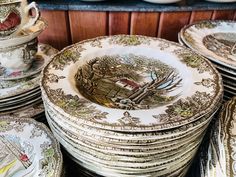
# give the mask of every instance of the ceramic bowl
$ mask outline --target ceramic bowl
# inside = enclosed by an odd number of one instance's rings
[[[212,65],[207,60],[187,49],[175,43],[168,42],[164,40],[142,36],[131,36],[119,35],[121,36],[102,37],[85,41],[69,47],[54,56],[50,63],[45,67],[41,84],[45,99],[49,100],[48,104],[60,113],[73,120],[89,125],[100,128],[112,130],[132,132],[144,132],[151,131],[166,130],[182,126],[197,120],[197,119],[210,112],[212,108],[216,106],[218,99],[222,94],[222,83],[220,75]],[[192,103],[186,100],[197,100],[199,110],[193,111]],[[67,100],[77,104],[69,106],[68,104],[58,104]],[[58,78],[56,81],[51,79],[52,76]],[[186,103],[181,102],[186,102],[187,107],[180,107]],[[207,111],[205,105],[209,105]]]
[[[38,41],[36,37],[35,39],[28,41],[25,43],[18,45],[13,45],[9,47],[1,48],[0,49],[0,59],[1,67],[3,68],[8,72],[6,73],[16,72],[27,71],[31,66],[37,52]]]

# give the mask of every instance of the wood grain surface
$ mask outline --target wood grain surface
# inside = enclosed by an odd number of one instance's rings
[[[160,13],[154,12],[153,13],[147,12],[148,13],[142,12],[133,12],[131,16],[131,20],[130,33],[133,34],[143,35],[155,37],[157,36],[157,34],[159,22]]]
[[[161,12],[163,13],[155,12],[107,12],[85,11],[46,11],[45,10],[41,12],[42,16],[48,23],[48,28],[40,35],[39,40],[41,42],[50,44],[56,48],[61,49],[66,46],[79,41],[99,36],[121,34],[134,34],[165,38],[173,41],[177,41],[177,35],[181,28],[188,24],[201,20],[213,19],[214,20],[236,20],[236,10],[225,10],[181,12]]]
[[[70,30],[71,32],[72,43],[75,43],[79,41],[87,39],[92,38],[99,36],[103,36],[107,34],[107,13],[105,12],[99,12],[81,11],[69,11]]]
[[[160,20],[158,33],[158,37],[159,37],[173,41],[178,41],[178,33],[181,29],[183,27],[189,23],[191,12],[162,12],[160,16]]]
[[[212,16],[212,19],[215,20],[233,20],[234,18],[235,11],[233,10],[221,10],[217,11],[215,10]]]
[[[190,23],[196,22],[202,20],[210,20],[212,16],[213,12],[214,11],[193,11],[191,14]]]
[[[41,14],[43,18],[47,21],[48,25],[47,29],[39,36],[39,41],[43,43],[49,44],[58,49],[61,49],[70,44],[70,34],[68,18],[68,13],[65,11],[41,11]]]
[[[130,26],[130,13],[128,12],[110,12],[109,15],[109,35],[124,34],[129,34]]]

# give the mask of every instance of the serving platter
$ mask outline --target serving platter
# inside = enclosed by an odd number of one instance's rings
[[[62,167],[62,156],[59,145],[45,125],[42,124],[30,119],[4,118],[0,118],[0,143],[2,148],[0,153],[2,159],[0,163],[1,169],[1,173],[4,177],[5,175],[10,176],[39,176],[58,177],[61,175]]]
[[[49,100],[47,103],[56,110],[70,119],[104,129],[134,132],[141,131],[148,131],[168,129],[190,123],[205,114],[217,104],[216,102],[222,94],[222,84],[221,78],[218,73],[212,65],[202,57],[183,47],[175,43],[159,39],[141,36],[131,36],[119,35],[110,37],[102,37],[81,42],[65,49],[53,57],[52,61],[45,67],[41,83],[44,100]],[[198,110],[194,110],[192,104],[197,98]],[[185,102],[187,107],[181,108],[181,104]],[[69,100],[69,104],[62,104]],[[178,112],[173,111],[178,107]],[[82,109],[74,109],[78,106]],[[157,111],[160,115],[155,115]],[[91,72],[89,68],[93,68]],[[72,105],[76,102],[77,105]]]

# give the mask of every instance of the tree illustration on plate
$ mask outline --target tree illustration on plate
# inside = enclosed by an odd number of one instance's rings
[[[178,95],[171,96],[168,94],[180,86],[182,80],[175,69],[160,61],[153,58],[148,58],[145,56],[131,54],[126,55],[117,55],[97,57],[91,60],[82,66],[78,68],[78,71],[75,77],[78,90],[84,97],[96,103],[109,107],[129,110],[148,109],[161,105],[173,100]]]

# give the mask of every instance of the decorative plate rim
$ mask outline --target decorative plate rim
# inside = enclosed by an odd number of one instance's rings
[[[2,118],[1,116],[0,118],[0,122],[5,122],[3,121],[12,122],[17,122],[22,123],[22,122],[30,124],[32,124],[36,127],[38,127],[49,137],[52,142],[51,145],[55,148],[53,148],[55,151],[58,157],[58,159],[55,171],[57,173],[53,174],[53,177],[60,177],[62,172],[63,162],[63,158],[62,153],[60,147],[60,145],[56,138],[54,137],[52,133],[46,125],[42,123],[36,121],[36,120],[27,117],[18,119],[19,118],[6,117]]]
[[[192,45],[187,42],[184,36],[184,32],[189,28],[197,24],[200,24],[205,22],[222,23],[236,23],[235,21],[231,20],[204,20],[200,21],[194,22],[190,24],[183,27],[180,32],[181,38],[185,45],[190,48],[195,52],[212,61],[218,64],[223,65],[232,69],[235,69],[236,67],[236,61],[235,64],[231,64],[220,60],[218,59],[216,59],[208,54],[207,53],[207,57],[205,53],[198,50],[193,47],[192,46]]]
[[[85,40],[67,47],[62,50],[58,53],[53,56],[52,55],[52,59],[43,70],[42,73],[43,74],[41,78],[40,84],[44,99],[49,100],[52,106],[53,104],[54,108],[61,113],[67,116],[74,118],[76,118],[76,116],[72,116],[64,111],[63,109],[55,105],[52,103],[46,90],[45,78],[45,74],[49,66],[54,60],[56,56],[58,56],[69,49],[73,48],[75,46],[90,42],[97,41],[104,39],[104,40],[108,39],[112,39],[116,37],[125,37],[129,38],[133,37],[139,39],[148,39],[154,41],[164,42],[169,44],[172,46],[176,46],[182,49],[189,54],[193,54],[199,57],[203,60],[204,60],[207,65],[210,66],[211,70],[214,74],[217,79],[218,82],[216,83],[218,91],[215,96],[209,107],[208,108],[193,116],[191,119],[193,121],[205,114],[219,101],[222,95],[223,87],[222,83],[222,79],[220,75],[211,62],[202,57],[189,49],[177,43],[165,40],[166,39],[161,39],[152,37],[148,37],[140,35],[116,35],[112,36],[103,36],[91,39]],[[127,125],[122,126],[118,125],[114,125],[98,122],[94,122],[91,120],[86,120],[82,118],[81,119],[86,123],[90,122],[93,126],[97,126],[101,128],[108,129],[124,131],[147,131],[160,130],[172,128],[180,126],[189,123],[188,119],[181,122],[181,124],[178,122],[163,124],[166,126],[160,125],[154,125],[142,126],[144,125],[134,127]],[[170,126],[172,127],[168,127],[168,125]]]

